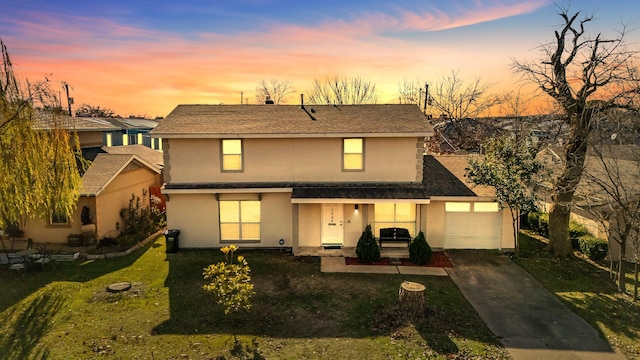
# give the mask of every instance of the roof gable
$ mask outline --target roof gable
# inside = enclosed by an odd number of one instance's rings
[[[274,137],[278,136],[319,137],[353,135],[364,136],[368,134],[372,136],[430,136],[433,130],[417,105],[401,104],[390,104],[388,105],[349,105],[343,106],[321,105],[308,105],[304,107],[296,105],[179,105],[150,133],[156,137]]]
[[[103,151],[109,154],[122,154],[135,155],[144,160],[158,169],[163,169],[163,154],[146,146],[139,144],[134,145],[130,145],[107,147],[102,147],[102,151]]]
[[[85,196],[97,196],[121,173],[128,169],[139,167],[145,167],[151,171],[159,174],[160,170],[146,161],[133,154],[106,154],[100,153],[96,157],[82,177],[82,185],[80,195]]]

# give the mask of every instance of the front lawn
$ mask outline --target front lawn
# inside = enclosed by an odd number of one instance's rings
[[[545,286],[545,288],[554,293],[572,309],[599,330],[612,346],[617,347],[628,359],[640,359],[640,303],[632,303],[629,294],[621,294],[616,291],[616,286],[611,279],[605,264],[592,262],[580,257],[565,259],[555,258],[543,249],[547,244],[546,239],[527,232],[522,232],[519,237],[520,245],[520,259],[515,261]],[[626,277],[631,280],[630,272]]]
[[[4,269],[0,274],[0,357],[9,359],[46,358],[54,359],[107,357],[133,359],[193,359],[268,358],[290,359],[337,358],[397,359],[418,358],[509,358],[506,352],[448,277],[365,274],[320,274],[319,258],[295,257],[280,251],[238,251],[249,261],[256,292],[252,310],[247,314],[227,316],[214,304],[212,295],[203,291],[202,269],[207,265],[222,260],[222,254],[218,250],[182,251],[175,254],[165,254],[164,238],[160,239],[126,257],[83,262],[62,263],[47,271],[34,271],[10,279]],[[404,321],[398,316],[397,301],[398,289],[403,280],[420,282],[426,286],[428,314],[425,320],[411,322]],[[114,294],[104,291],[107,285],[121,281],[131,282],[133,286],[126,294]]]

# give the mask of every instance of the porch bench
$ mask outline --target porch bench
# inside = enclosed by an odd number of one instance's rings
[[[412,239],[409,233],[408,229],[402,228],[393,228],[384,228],[380,229],[380,233],[379,242],[381,248],[384,241],[385,242],[395,242],[393,243],[402,242],[406,242],[409,247]]]

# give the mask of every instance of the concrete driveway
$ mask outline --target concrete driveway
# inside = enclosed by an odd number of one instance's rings
[[[503,254],[493,251],[469,250],[446,251],[455,267],[446,269],[449,275],[491,330],[501,341],[515,360],[526,359],[586,359],[601,360],[625,359],[621,353],[612,349],[593,327],[563,304],[557,297],[546,290],[525,271]]]

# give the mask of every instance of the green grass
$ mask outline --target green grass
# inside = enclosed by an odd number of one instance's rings
[[[578,255],[574,258],[562,259],[555,258],[543,249],[547,246],[547,240],[528,232],[522,232],[519,237],[520,245],[520,259],[516,262],[543,284],[544,287],[554,293],[572,309],[595,327],[608,340],[610,344],[618,349],[629,359],[640,359],[640,304],[632,302],[629,294],[622,294],[617,292],[617,287],[611,279],[605,263],[594,263],[583,258]],[[631,286],[632,277],[631,269],[627,275],[629,290]]]
[[[239,251],[249,262],[256,291],[251,312],[224,316],[222,309],[215,305],[213,296],[203,290],[202,269],[209,264],[220,261],[223,255],[217,250],[185,251],[166,255],[163,237],[126,257],[86,262],[60,263],[54,269],[30,272],[10,279],[4,270],[0,276],[0,359],[60,359],[105,357],[135,359],[191,359],[274,358],[282,359],[345,358],[391,359],[422,358],[508,358],[506,352],[449,278],[443,277],[366,274],[324,274],[319,272],[319,258],[294,256],[278,251]],[[397,304],[398,289],[403,280],[420,282],[426,286],[428,313],[424,320],[406,321],[399,315]],[[105,292],[106,285],[120,281],[129,281],[134,285],[129,292],[121,295]]]

